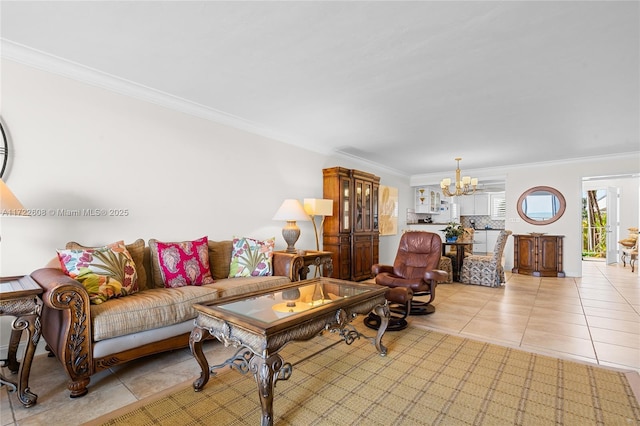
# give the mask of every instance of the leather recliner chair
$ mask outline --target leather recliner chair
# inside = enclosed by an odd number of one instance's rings
[[[448,276],[447,272],[437,269],[441,256],[441,237],[436,233],[420,231],[407,231],[402,235],[393,266],[389,265],[376,264],[371,267],[377,284],[392,288],[403,287],[411,290],[414,298],[410,305],[410,315],[425,315],[435,312],[435,307],[430,303],[434,300],[437,281],[445,281]],[[392,311],[402,310],[403,306],[391,306]],[[429,296],[427,301],[418,300],[414,297]]]

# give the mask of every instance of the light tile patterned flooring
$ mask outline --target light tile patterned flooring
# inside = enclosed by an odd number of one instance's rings
[[[538,278],[507,273],[507,284],[501,288],[490,288],[453,283],[438,285],[435,302],[437,312],[428,316],[409,318],[410,322],[436,330],[543,354],[636,372],[634,380],[640,371],[640,283],[637,270],[633,273],[621,265],[607,266],[600,261],[584,261],[582,278]],[[198,367],[187,348],[139,360],[102,372],[92,378],[89,393],[84,397],[70,400],[66,386],[66,377],[56,360],[42,356],[35,358],[29,387],[39,396],[37,405],[28,409],[23,408],[15,394],[7,392],[6,386],[0,391],[0,425],[77,425],[199,376]],[[216,342],[207,342],[207,352],[210,358],[223,359],[232,352]]]
[[[582,278],[539,278],[507,273],[507,284],[500,288],[491,289],[454,283],[438,285],[435,302],[436,314],[412,319],[431,328],[466,337],[488,341],[533,352],[624,369],[632,369],[640,372],[640,282],[637,271],[632,273],[629,267],[609,266],[597,261],[584,261]]]

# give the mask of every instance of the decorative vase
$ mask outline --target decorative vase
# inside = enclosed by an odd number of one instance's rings
[[[452,236],[454,237],[448,237],[446,238],[446,242],[451,242],[449,243],[456,242],[458,238],[457,236]]]

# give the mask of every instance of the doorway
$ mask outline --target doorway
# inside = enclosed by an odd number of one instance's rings
[[[607,250],[611,245],[611,241],[608,241],[607,234],[613,232],[617,235],[618,229],[618,225],[617,216],[613,214],[609,209],[611,194],[605,189],[598,188],[583,190],[582,199],[582,259],[591,261],[598,260],[607,260],[607,264],[616,263],[617,259],[614,253],[614,259],[610,258],[611,251]],[[615,194],[617,199],[617,188],[612,188]]]
[[[596,177],[585,177],[582,182],[583,202],[582,227],[582,261],[599,261],[614,264],[620,262],[620,249],[618,241],[626,236],[629,228],[637,228],[640,220],[640,178],[638,174],[627,175]]]

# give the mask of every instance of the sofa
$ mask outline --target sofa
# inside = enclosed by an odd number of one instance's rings
[[[124,297],[111,298],[99,304],[92,303],[89,293],[82,283],[68,275],[57,256],[44,267],[31,272],[31,276],[43,289],[42,299],[41,332],[50,356],[54,356],[59,360],[70,379],[68,386],[71,398],[85,396],[92,375],[104,369],[152,354],[188,347],[190,334],[196,314],[193,304],[211,302],[221,298],[270,288],[298,280],[299,274],[304,265],[303,259],[298,254],[272,251],[271,275],[229,278],[234,241],[208,241],[208,260],[213,283],[198,285],[187,285],[175,288],[167,288],[163,282],[152,240],[147,244],[140,239],[125,246],[134,263],[137,277],[137,291]],[[84,249],[79,243],[68,243],[66,249]]]

